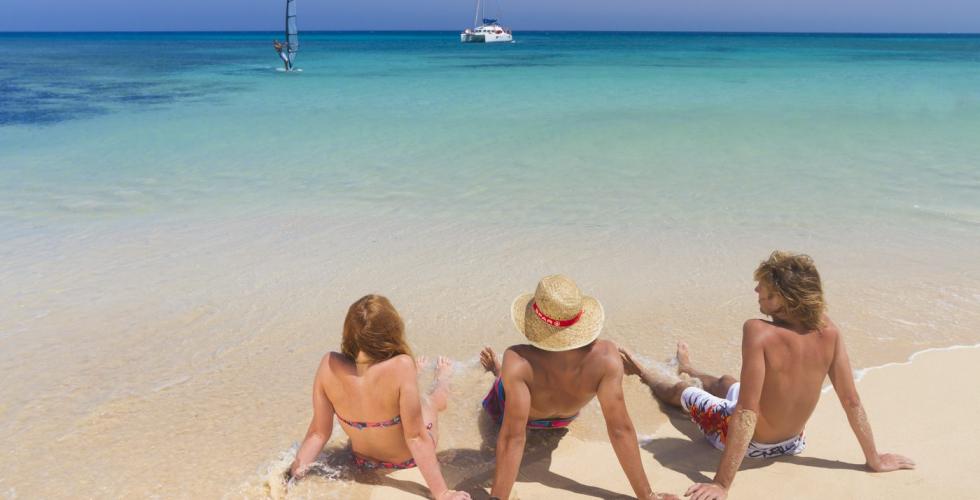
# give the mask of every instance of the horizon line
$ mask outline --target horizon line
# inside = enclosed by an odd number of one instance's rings
[[[633,29],[621,30],[595,29],[551,29],[530,28],[517,30],[529,33],[661,33],[684,34],[751,35],[969,35],[980,35],[980,31],[810,31],[766,31],[744,30],[637,30]],[[282,29],[189,29],[185,30],[159,29],[147,30],[0,30],[0,34],[59,34],[123,34],[156,33],[163,34],[174,33],[279,33]],[[299,31],[309,33],[432,33],[459,32],[458,28],[430,29],[324,29],[312,28]]]
[[[525,29],[516,31],[530,33],[626,33],[701,34],[758,35],[877,35],[881,36],[898,35],[917,35],[980,36],[980,32],[898,31],[795,31],[705,30],[625,30],[583,29],[577,30],[557,29]],[[176,30],[152,30],[0,30],[0,34],[157,34],[208,33],[279,33],[281,29],[216,30],[208,29]],[[432,33],[459,32],[457,29],[306,29],[299,32],[314,33]]]

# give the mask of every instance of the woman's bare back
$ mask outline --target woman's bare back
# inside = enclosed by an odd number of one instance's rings
[[[400,381],[406,376],[414,376],[414,362],[408,355],[402,355],[377,363],[355,363],[339,353],[330,353],[325,361],[328,365],[320,381],[344,431],[350,438],[351,446],[354,453],[371,459],[399,463],[412,458],[404,437],[404,431],[400,423],[393,423],[392,419],[400,418],[399,403],[399,393]],[[370,424],[385,424],[382,426],[370,426]],[[368,423],[367,428],[358,424]]]

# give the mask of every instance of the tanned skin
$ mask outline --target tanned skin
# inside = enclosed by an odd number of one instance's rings
[[[761,312],[771,317],[772,321],[752,319],[743,324],[741,383],[738,402],[730,420],[726,446],[713,482],[693,484],[684,495],[696,500],[725,499],[751,440],[762,443],[778,443],[801,434],[819,400],[824,377],[829,377],[865,456],[867,468],[875,473],[914,468],[916,463],[902,455],[878,452],[870,426],[855,385],[850,363],[840,331],[829,317],[823,316],[824,326],[815,330],[805,328],[800,321],[785,314],[783,300],[762,282],[756,288]],[[680,408],[681,392],[693,384],[691,380],[677,382],[653,371],[644,369],[629,352],[622,350],[626,373],[638,375],[652,390],[657,399]],[[687,344],[678,343],[678,372],[701,380],[705,390],[724,399],[730,386],[739,380],[727,375],[716,377],[700,372],[691,365]]]
[[[641,499],[678,499],[673,495],[656,494],[651,488],[641,462],[636,432],[627,410],[622,387],[623,365],[615,343],[607,340],[600,340],[574,350],[558,352],[545,351],[530,345],[514,345],[505,351],[502,364],[498,364],[494,351],[488,346],[481,353],[481,362],[486,369],[502,378],[506,397],[506,404],[496,450],[496,466],[491,496],[503,499],[509,498],[519,470],[525,446],[528,420],[573,416],[592,399],[598,397],[605,420],[609,437],[619,461],[637,497]]]
[[[354,362],[339,353],[333,352],[323,357],[313,383],[313,416],[306,436],[290,469],[291,477],[302,478],[332,435],[334,416],[338,414],[349,420],[375,422],[388,420],[397,415],[401,417],[401,424],[383,428],[353,429],[343,422],[341,426],[350,438],[353,453],[370,459],[400,463],[413,457],[433,497],[438,500],[469,500],[470,494],[448,489],[436,458],[436,444],[438,413],[447,408],[452,364],[449,359],[442,357],[437,359],[435,383],[426,398],[421,398],[417,382],[417,370],[428,363],[423,356],[414,361],[407,355],[399,355],[385,361],[375,362],[361,353]],[[425,429],[431,423],[433,429]]]

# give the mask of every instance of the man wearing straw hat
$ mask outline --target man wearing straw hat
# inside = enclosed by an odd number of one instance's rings
[[[491,495],[496,498],[508,499],[517,476],[524,450],[527,429],[552,429],[565,427],[576,418],[581,408],[594,398],[598,397],[615,453],[637,497],[643,499],[677,497],[654,494],[642,466],[635,429],[627,412],[622,387],[624,368],[616,344],[607,340],[597,340],[604,321],[603,307],[596,299],[582,295],[574,282],[565,276],[555,275],[542,278],[534,293],[519,296],[512,304],[512,318],[518,330],[525,335],[530,344],[510,346],[504,353],[502,364],[498,364],[495,353],[487,346],[481,353],[481,364],[498,377],[482,404],[487,414],[501,426],[496,449],[496,467]]]

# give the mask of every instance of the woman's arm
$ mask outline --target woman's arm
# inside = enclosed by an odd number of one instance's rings
[[[406,443],[422,475],[434,498],[438,499],[443,498],[450,491],[447,487],[436,458],[435,443],[425,426],[422,416],[420,396],[418,388],[416,363],[409,356],[401,355],[396,361],[396,379],[401,381],[399,389],[399,411]]]
[[[333,427],[334,408],[327,397],[321,381],[328,368],[329,354],[323,358],[317,372],[313,386],[313,416],[305,438],[290,469],[290,476],[301,479],[331,436]]]

